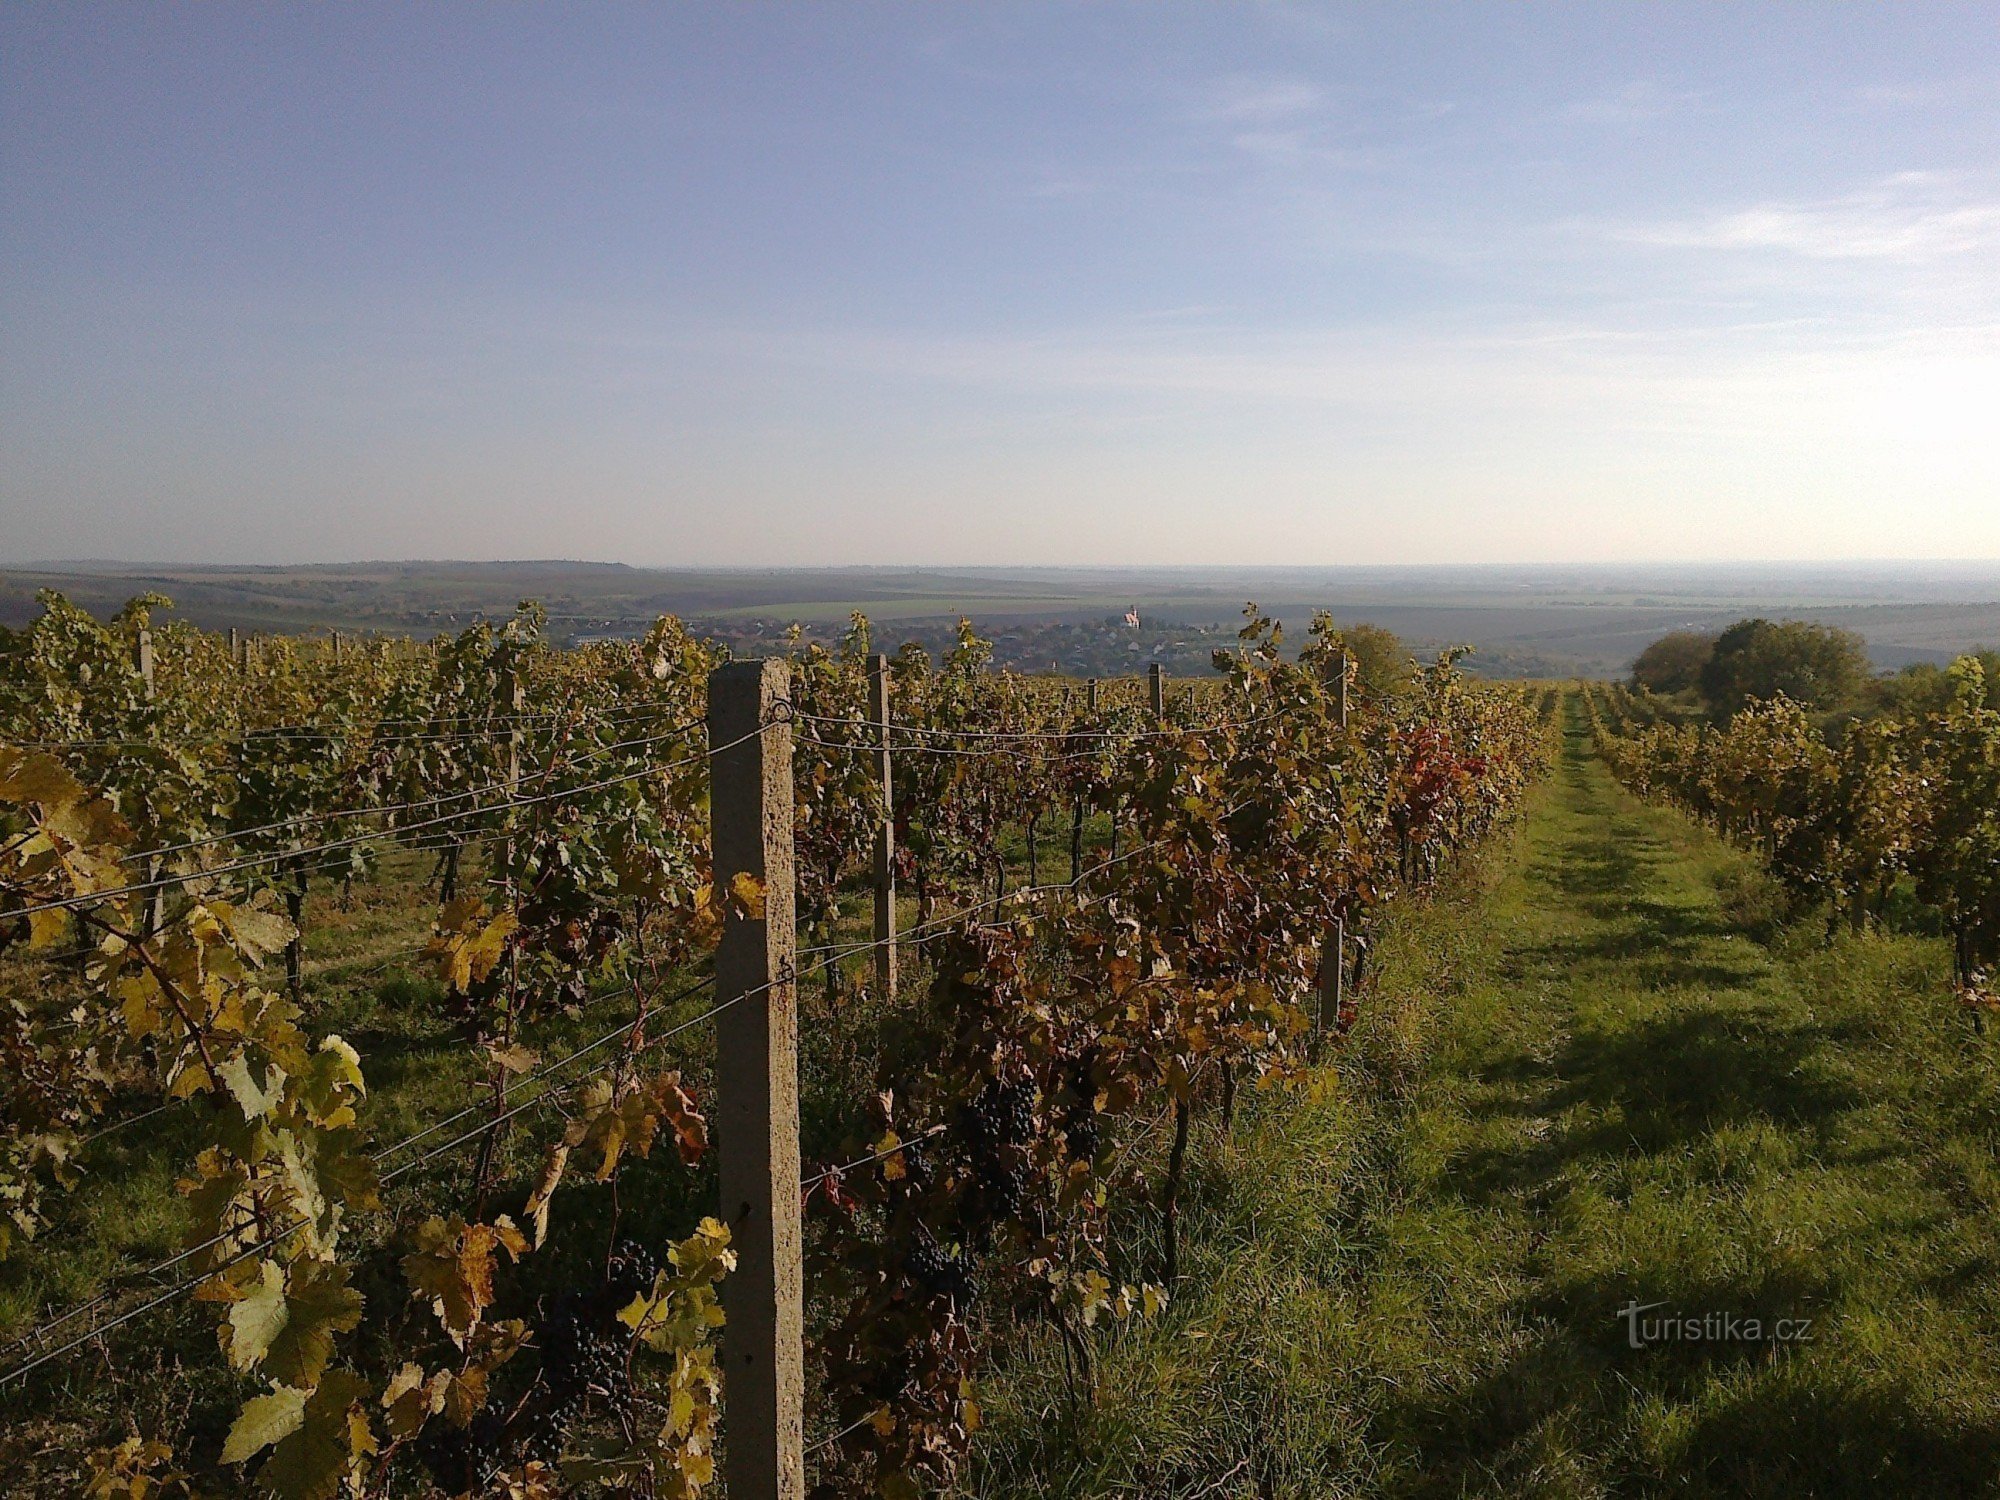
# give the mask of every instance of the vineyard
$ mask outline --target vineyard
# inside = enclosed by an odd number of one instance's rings
[[[983,1379],[1024,1344],[1056,1348],[1082,1403],[1107,1329],[1158,1317],[1182,1289],[1180,1222],[1191,1134],[1249,1090],[1280,1091],[1340,1046],[1368,994],[1378,924],[1508,820],[1544,765],[1558,694],[1471,686],[1445,655],[1394,696],[1370,695],[1324,617],[1295,654],[1256,609],[1209,679],[1083,682],[1000,673],[969,626],[945,655],[876,653],[861,617],[835,649],[800,643],[782,660],[735,663],[667,617],[641,641],[550,647],[537,609],[439,641],[236,639],[154,620],[151,597],[102,622],[49,595],[35,622],[0,639],[0,1195],[0,1367],[11,1465],[28,1490],[116,1495],[698,1495],[917,1495],[951,1485],[979,1438]],[[1966,973],[1991,960],[1995,892],[1959,890]],[[1936,754],[1985,757],[1989,839],[1994,714],[1982,708]],[[1944,888],[1901,829],[1874,857]]]
[[[1988,684],[1980,657],[1967,654],[1949,671],[1953,701],[1940,711],[1859,717],[1824,730],[1804,708],[1782,695],[1753,703],[1721,725],[1679,721],[1656,701],[1623,688],[1599,689],[1588,697],[1594,733],[1613,770],[1634,792],[1681,808],[1757,853],[1796,903],[1823,907],[1858,931],[1889,918],[1932,922],[1951,939],[1957,990],[1977,1020],[2000,1005],[1991,978],[2000,962],[2000,683]]]

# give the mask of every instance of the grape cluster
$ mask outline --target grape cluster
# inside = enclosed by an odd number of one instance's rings
[[[968,1208],[974,1227],[974,1239],[983,1246],[990,1226],[1019,1215],[1027,1202],[1032,1178],[1026,1151],[1034,1139],[1036,1122],[1036,1090],[1032,1081],[992,1081],[963,1110],[963,1134],[973,1171],[973,1196]]]
[[[439,1488],[455,1495],[482,1490],[493,1475],[508,1466],[513,1444],[504,1415],[490,1408],[479,1411],[465,1428],[435,1422],[428,1425],[415,1443],[416,1454]]]
[[[912,1188],[921,1191],[933,1182],[931,1159],[921,1140],[912,1140],[901,1145],[897,1153],[901,1160],[906,1180]]]
[[[1094,1161],[1102,1145],[1101,1119],[1095,1104],[1094,1049],[1087,1049],[1073,1060],[1068,1069],[1066,1104],[1061,1114],[1060,1125],[1069,1154],[1077,1160]]]
[[[608,1290],[588,1296],[566,1291],[556,1298],[551,1315],[542,1323],[542,1383],[548,1395],[548,1404],[563,1418],[562,1431],[581,1414],[592,1395],[621,1406],[629,1397],[630,1385],[627,1370],[627,1343]],[[532,1454],[536,1457],[552,1458],[554,1454]]]
[[[610,1259],[607,1280],[607,1294],[615,1304],[614,1311],[630,1304],[633,1298],[651,1293],[662,1266],[657,1256],[646,1246],[628,1239],[620,1242]]]
[[[1095,1110],[1078,1110],[1066,1120],[1064,1130],[1066,1143],[1071,1156],[1082,1161],[1094,1161],[1101,1147],[1101,1131],[1099,1118]]]
[[[948,1297],[961,1311],[975,1305],[978,1295],[978,1283],[962,1253],[947,1254],[927,1230],[921,1230],[905,1254],[904,1269],[909,1278],[931,1295]]]
[[[530,1462],[554,1463],[561,1455],[576,1424],[585,1417],[594,1401],[619,1416],[629,1416],[637,1400],[626,1364],[630,1334],[616,1316],[638,1294],[651,1291],[659,1266],[657,1257],[645,1247],[626,1240],[613,1253],[604,1285],[592,1291],[562,1291],[547,1305],[535,1338],[541,1353],[540,1377],[532,1396],[509,1418],[489,1406],[463,1430],[439,1424],[426,1432],[419,1446],[419,1456],[439,1486],[456,1495],[480,1488],[498,1471]]]
[[[1007,1081],[995,1080],[982,1089],[967,1108],[966,1131],[968,1143],[976,1157],[996,1157],[1003,1149],[1024,1146],[1032,1139],[1035,1129],[1035,1087],[1031,1081]]]

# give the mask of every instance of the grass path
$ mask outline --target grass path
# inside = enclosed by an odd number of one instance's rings
[[[1937,945],[1913,938],[1844,938],[1829,949],[1811,929],[1764,931],[1765,888],[1743,858],[1673,813],[1637,804],[1594,758],[1572,703],[1561,758],[1515,840],[1465,892],[1402,919],[1386,946],[1377,1002],[1338,1078],[1271,1099],[1233,1138],[1204,1142],[1189,1284],[1161,1324],[1123,1336],[1105,1357],[1096,1409],[1077,1411],[1037,1364],[1002,1378],[998,1429],[975,1482],[984,1494],[1281,1495],[1963,1495],[2000,1493],[2000,1087],[1990,1050],[1946,999]],[[1629,1304],[1651,1304],[1632,1348]]]

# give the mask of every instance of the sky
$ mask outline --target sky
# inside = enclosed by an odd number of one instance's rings
[[[2000,557],[2000,24],[1990,4],[716,4],[138,5],[13,1],[0,8],[0,558],[258,562],[562,556],[661,565],[1549,562]]]

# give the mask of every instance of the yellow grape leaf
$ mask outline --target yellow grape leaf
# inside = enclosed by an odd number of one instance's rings
[[[517,1044],[509,1047],[491,1046],[487,1049],[489,1057],[496,1066],[513,1075],[523,1075],[532,1070],[538,1061],[537,1054],[524,1046]]]
[[[65,808],[84,801],[88,794],[83,786],[55,757],[39,752],[26,752],[13,747],[0,747],[0,799],[18,804],[37,803],[48,809]]]
[[[250,1060],[246,1052],[238,1052],[220,1065],[217,1071],[224,1085],[237,1102],[246,1121],[254,1121],[269,1115],[282,1101],[287,1076],[282,1068],[272,1064],[267,1067],[262,1085],[252,1078]]]
[[[553,1197],[563,1178],[572,1147],[565,1138],[553,1144],[546,1157],[541,1175],[524,1206],[524,1212],[533,1223],[533,1248],[540,1249],[546,1239],[550,1207]]]
[[[44,949],[55,946],[64,940],[68,933],[69,921],[65,911],[44,909],[31,912],[29,916],[30,947],[34,949]]]
[[[297,930],[284,915],[250,906],[215,902],[209,904],[209,909],[240,952],[255,965],[261,965],[266,957],[281,950],[297,936]]]
[[[446,1331],[461,1348],[494,1298],[495,1251],[504,1249],[514,1261],[528,1248],[528,1241],[504,1214],[490,1224],[467,1224],[455,1215],[448,1221],[433,1216],[418,1231],[418,1249],[402,1258],[406,1277],[416,1294],[427,1299]]]
[[[508,950],[509,942],[519,923],[509,910],[491,915],[484,901],[476,897],[464,897],[447,904],[437,920],[435,932],[425,952],[439,963],[438,975],[451,989],[462,992],[488,978]]]
[[[386,1424],[391,1437],[399,1441],[406,1440],[420,1430],[430,1417],[444,1410],[450,1376],[448,1371],[440,1371],[427,1378],[419,1365],[407,1362],[390,1380],[381,1398]]]
[[[882,1164],[884,1177],[889,1181],[899,1181],[907,1176],[906,1166],[899,1148],[902,1144],[901,1139],[894,1130],[888,1130],[876,1144],[874,1149],[878,1154],[885,1153]]]
[[[766,891],[764,883],[755,876],[747,872],[739,872],[732,877],[730,889],[732,908],[741,916],[751,920],[762,920],[766,913]]]

